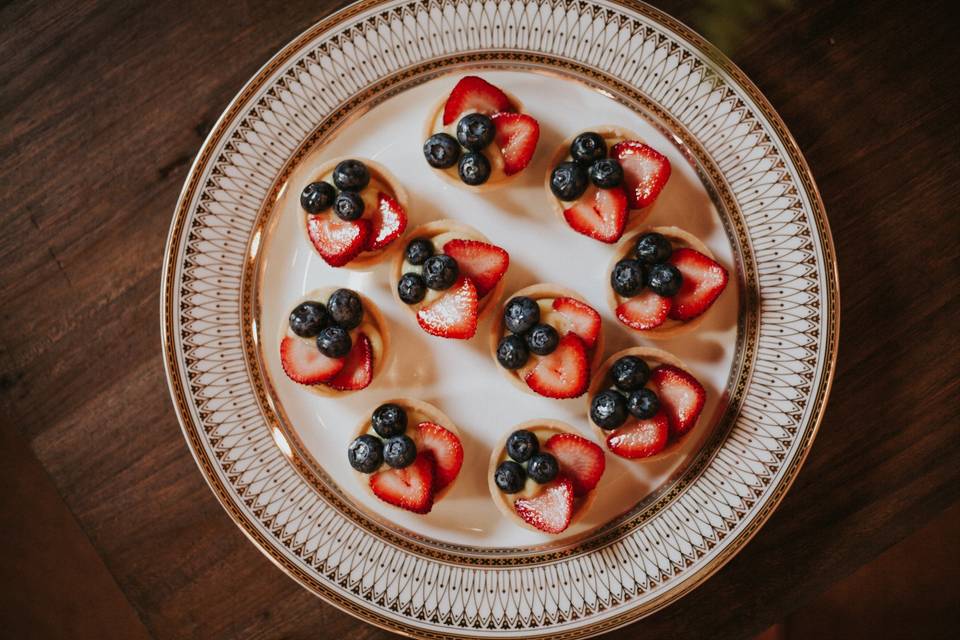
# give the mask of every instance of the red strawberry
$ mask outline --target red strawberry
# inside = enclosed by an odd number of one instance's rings
[[[571,480],[575,497],[580,497],[590,492],[598,483],[605,470],[605,457],[602,449],[594,443],[578,435],[567,433],[561,433],[551,436],[544,445],[544,449],[553,454],[559,463],[561,473]]]
[[[456,260],[460,273],[472,280],[476,290],[478,298],[482,298],[494,288],[507,270],[509,263],[509,254],[500,247],[487,243],[475,240],[455,239],[447,242],[443,247],[443,252]]]
[[[371,230],[366,240],[365,246],[367,250],[374,251],[384,248],[393,240],[402,234],[407,225],[407,216],[402,206],[393,198],[382,192],[378,192],[378,207],[372,213],[370,220]]]
[[[583,341],[575,333],[567,333],[560,341],[555,351],[546,356],[540,357],[533,369],[525,377],[526,384],[535,392],[545,397],[563,399],[578,397],[585,392],[589,383],[589,365]]]
[[[493,114],[491,118],[495,126],[495,143],[502,153],[504,160],[504,173],[509,176],[520,172],[528,165],[534,154],[539,137],[539,126],[538,121],[526,114],[500,112]]]
[[[685,371],[671,365],[665,364],[657,367],[651,373],[650,381],[658,396],[662,410],[669,421],[671,434],[675,436],[683,435],[694,426],[704,406],[706,395],[705,389],[695,378]]]
[[[626,223],[627,215],[627,198],[622,188],[601,189],[591,186],[572,206],[564,211],[564,216],[567,222],[575,231],[606,243],[614,243],[621,237]]]
[[[673,300],[659,295],[650,290],[644,290],[639,294],[620,304],[616,310],[617,318],[624,324],[634,329],[641,330],[646,330],[658,327],[666,320],[673,304]]]
[[[648,457],[659,453],[666,447],[670,431],[669,422],[665,413],[661,410],[651,418],[643,420],[630,418],[627,423],[611,432],[606,439],[608,448],[614,453],[624,458],[633,459]]]
[[[419,438],[419,445],[421,451],[430,453],[434,460],[434,490],[438,492],[448,485],[457,477],[463,462],[464,452],[460,441],[454,433],[439,425],[429,422],[421,422],[417,427]]]
[[[674,251],[669,260],[680,272],[683,278],[683,282],[679,291],[674,297],[674,303],[669,315],[673,319],[688,320],[700,315],[708,309],[726,287],[728,280],[728,274],[725,268],[701,253],[689,248],[681,248]]]
[[[374,494],[382,500],[390,504],[420,514],[428,513],[432,510],[434,489],[433,484],[433,466],[432,455],[418,455],[414,462],[409,466],[399,469],[390,468],[373,474],[370,478],[370,486]]]
[[[354,339],[351,350],[344,359],[344,366],[338,374],[327,382],[328,387],[338,390],[357,390],[362,389],[369,385],[372,379],[373,365],[373,357],[372,348],[369,338],[360,330]]]
[[[321,353],[317,348],[315,342],[287,336],[283,339],[280,346],[281,363],[284,371],[289,378],[298,383],[310,385],[324,382],[336,375],[344,366],[345,358],[330,358]]]
[[[358,255],[363,249],[370,234],[370,222],[364,218],[353,221],[344,221],[332,214],[309,216],[307,224],[309,237],[316,250],[329,265],[336,267],[345,265]]]
[[[625,140],[613,146],[610,156],[620,162],[624,175],[624,188],[629,200],[631,209],[640,209],[651,205],[661,192],[671,174],[671,164],[665,156],[646,144],[632,140]]]
[[[554,310],[563,315],[569,324],[571,330],[582,339],[586,348],[591,349],[596,345],[601,329],[601,319],[599,314],[590,306],[576,299],[568,297],[560,297],[554,299],[552,306]]]
[[[449,125],[454,122],[463,114],[467,112],[477,112],[489,115],[499,112],[507,112],[515,110],[507,96],[499,88],[476,76],[465,76],[456,85],[445,103],[443,117],[443,126]]]
[[[542,531],[553,534],[560,533],[569,526],[573,511],[573,487],[571,482],[568,478],[561,476],[545,486],[539,495],[532,498],[519,498],[514,502],[515,511],[525,522]]]
[[[462,275],[455,284],[438,298],[420,309],[417,314],[418,323],[429,334],[441,337],[459,339],[469,339],[475,334],[478,320],[478,300],[477,291],[472,281]]]

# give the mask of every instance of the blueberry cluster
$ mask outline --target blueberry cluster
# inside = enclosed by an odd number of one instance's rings
[[[363,318],[363,309],[361,300],[355,292],[347,289],[338,289],[331,294],[326,304],[316,301],[307,301],[300,304],[291,311],[289,318],[289,327],[296,335],[306,338],[316,338],[317,347],[322,354],[331,358],[343,358],[351,351],[352,343],[349,331],[359,326]]]
[[[332,207],[335,214],[344,221],[352,221],[362,217],[365,205],[360,193],[370,182],[370,173],[365,164],[358,160],[348,159],[337,164],[332,175],[334,185],[321,181],[308,184],[300,194],[300,206],[309,214],[313,215],[321,213]]]
[[[640,293],[645,286],[649,287],[653,292],[661,296],[668,297],[675,295],[680,289],[683,281],[682,274],[675,266],[667,262],[672,253],[672,246],[668,239],[659,233],[651,232],[642,235],[638,238],[634,250],[634,258],[626,258],[617,262],[610,276],[611,286],[616,293],[625,297],[631,297]]]
[[[376,435],[364,434],[354,439],[348,447],[348,461],[352,468],[361,473],[373,473],[384,463],[393,468],[403,468],[412,464],[416,458],[417,450],[414,441],[405,434],[407,426],[407,415],[402,407],[393,403],[386,403],[376,408],[371,417],[371,424]]]
[[[405,252],[405,261],[412,265],[421,267],[422,273],[411,271],[403,274],[398,283],[398,295],[405,304],[411,305],[421,302],[425,297],[427,288],[435,290],[444,290],[450,288],[456,281],[459,275],[459,268],[456,260],[445,254],[435,254],[435,249],[432,242],[426,238],[416,238],[407,245]]]
[[[552,193],[562,201],[576,201],[586,190],[590,181],[599,188],[609,189],[620,186],[623,181],[623,168],[615,158],[607,158],[607,146],[603,137],[594,132],[585,132],[577,136],[570,145],[570,155],[573,160],[560,163],[551,173],[550,186]]]
[[[470,113],[459,120],[456,129],[456,138],[446,133],[436,133],[426,140],[423,147],[423,152],[427,162],[432,167],[439,169],[449,168],[457,164],[459,177],[465,184],[473,186],[484,184],[489,178],[491,173],[491,166],[488,159],[480,152],[493,141],[495,134],[495,125],[489,116],[478,113]],[[465,149],[465,153],[461,153],[461,146]]]
[[[559,465],[556,459],[551,453],[539,452],[539,442],[535,434],[526,430],[519,430],[512,433],[507,439],[506,448],[510,460],[505,460],[498,465],[494,473],[494,479],[497,486],[504,493],[515,493],[523,489],[527,477],[540,484],[547,483],[556,478],[559,473]]]
[[[528,360],[531,352],[538,355],[548,355],[556,349],[560,338],[556,329],[548,324],[540,323],[540,307],[536,301],[526,296],[518,296],[510,299],[504,307],[503,317],[504,325],[510,333],[499,340],[497,351],[497,360],[505,369],[516,369],[523,366]]]
[[[605,430],[611,430],[623,425],[629,414],[639,419],[650,419],[659,411],[660,403],[657,394],[645,386],[650,376],[650,369],[646,362],[639,357],[627,355],[618,359],[610,369],[610,377],[613,387],[599,392],[591,401],[590,414],[591,420],[598,426]]]

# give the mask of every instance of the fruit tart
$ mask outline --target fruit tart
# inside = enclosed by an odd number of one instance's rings
[[[317,252],[331,266],[365,267],[379,262],[396,239],[402,235],[407,225],[407,197],[402,185],[382,166],[368,159],[338,158],[323,164],[316,170],[314,179],[302,189],[299,202],[304,213],[308,237]]]
[[[670,177],[671,165],[665,156],[638,139],[636,134],[618,127],[602,126],[567,139],[555,153],[546,178],[546,186],[558,216],[577,232],[605,243],[616,243],[622,235],[631,216],[633,223],[639,223],[651,213],[652,206]]]
[[[539,124],[534,118],[524,112],[518,100],[482,78],[475,76],[464,76],[456,85],[448,96],[442,100],[430,114],[425,126],[424,156],[428,164],[447,180],[473,191],[505,183],[523,171],[531,161],[539,139]]]
[[[419,514],[425,514],[450,491],[461,469],[464,453],[458,431],[450,419],[430,404],[412,399],[398,399],[380,405],[372,413],[371,417],[360,425],[347,451],[348,461],[361,485],[383,502]]]
[[[518,291],[505,304],[502,312],[491,327],[490,344],[491,353],[499,368],[511,383],[524,391],[555,399],[575,398],[586,392],[590,382],[591,373],[603,351],[603,338],[600,315],[575,292],[555,284],[537,284]]]
[[[503,447],[493,450],[488,469],[488,486],[495,504],[504,515],[523,526],[549,534],[561,533],[587,512],[595,496],[594,491],[605,470],[605,455],[601,447],[576,433],[572,427],[559,421],[541,419],[522,423],[508,436]]]
[[[667,352],[655,348],[633,347],[616,353],[603,363],[598,371],[589,393],[589,420],[597,435],[604,441],[608,450],[626,459],[649,459],[667,452],[696,425],[704,406],[706,395],[705,389],[682,362]]]
[[[469,226],[450,220],[439,220],[422,225],[409,234],[404,250],[395,256],[392,271],[395,297],[414,315],[422,329],[429,334],[443,338],[468,339],[474,336],[480,318],[485,311],[495,305],[502,293],[504,275],[509,265],[509,255],[505,250],[491,243],[483,234]]]
[[[280,345],[280,357],[283,370],[290,379],[323,395],[335,395],[366,389],[384,367],[389,349],[389,336],[386,322],[375,304],[363,295],[349,289],[329,289],[313,291],[290,312]]]
[[[651,338],[658,339],[672,337],[691,330],[699,324],[703,316],[725,289],[728,282],[728,271],[715,261],[711,252],[702,242],[689,233],[676,227],[652,227],[638,230],[626,235],[618,247],[610,268],[610,285],[608,300],[615,315],[622,324]]]

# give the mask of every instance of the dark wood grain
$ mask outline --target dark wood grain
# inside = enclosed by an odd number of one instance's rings
[[[157,638],[381,638],[390,635],[359,622],[314,598],[272,565],[245,539],[210,494],[181,437],[164,381],[158,322],[159,269],[170,216],[187,169],[211,124],[244,82],[281,46],[342,2],[269,1],[257,3],[117,2],[12,2],[0,7],[0,299],[0,386],[3,426],[23,436],[149,634]],[[724,3],[684,1],[656,3],[720,43],[778,108],[808,158],[826,202],[840,261],[842,317],[839,365],[829,410],[806,467],[778,511],[751,544],[717,575],[681,602],[611,637],[743,637],[759,631],[853,571],[960,498],[958,310],[960,217],[958,53],[947,3],[866,3],[759,1],[752,11],[723,12]]]

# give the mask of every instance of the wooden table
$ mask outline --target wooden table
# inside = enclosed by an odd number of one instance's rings
[[[245,539],[214,499],[186,448],[169,400],[160,351],[158,304],[161,258],[174,203],[194,155],[214,120],[243,83],[282,45],[343,2],[289,0],[248,3],[72,2],[11,2],[0,8],[0,199],[4,233],[0,239],[0,388],[4,437],[2,466],[19,474],[3,483],[4,560],[0,624],[10,634],[31,622],[36,633],[160,638],[381,638],[389,635],[326,605],[281,573]],[[830,405],[811,455],[794,488],[755,540],[716,576],[681,602],[611,637],[745,637],[768,626],[915,529],[960,498],[958,311],[960,215],[958,52],[946,1],[921,8],[894,0],[866,3],[754,0],[751,4],[683,1],[656,3],[719,43],[771,99],[805,151],[826,203],[840,261],[842,324],[839,364]]]

